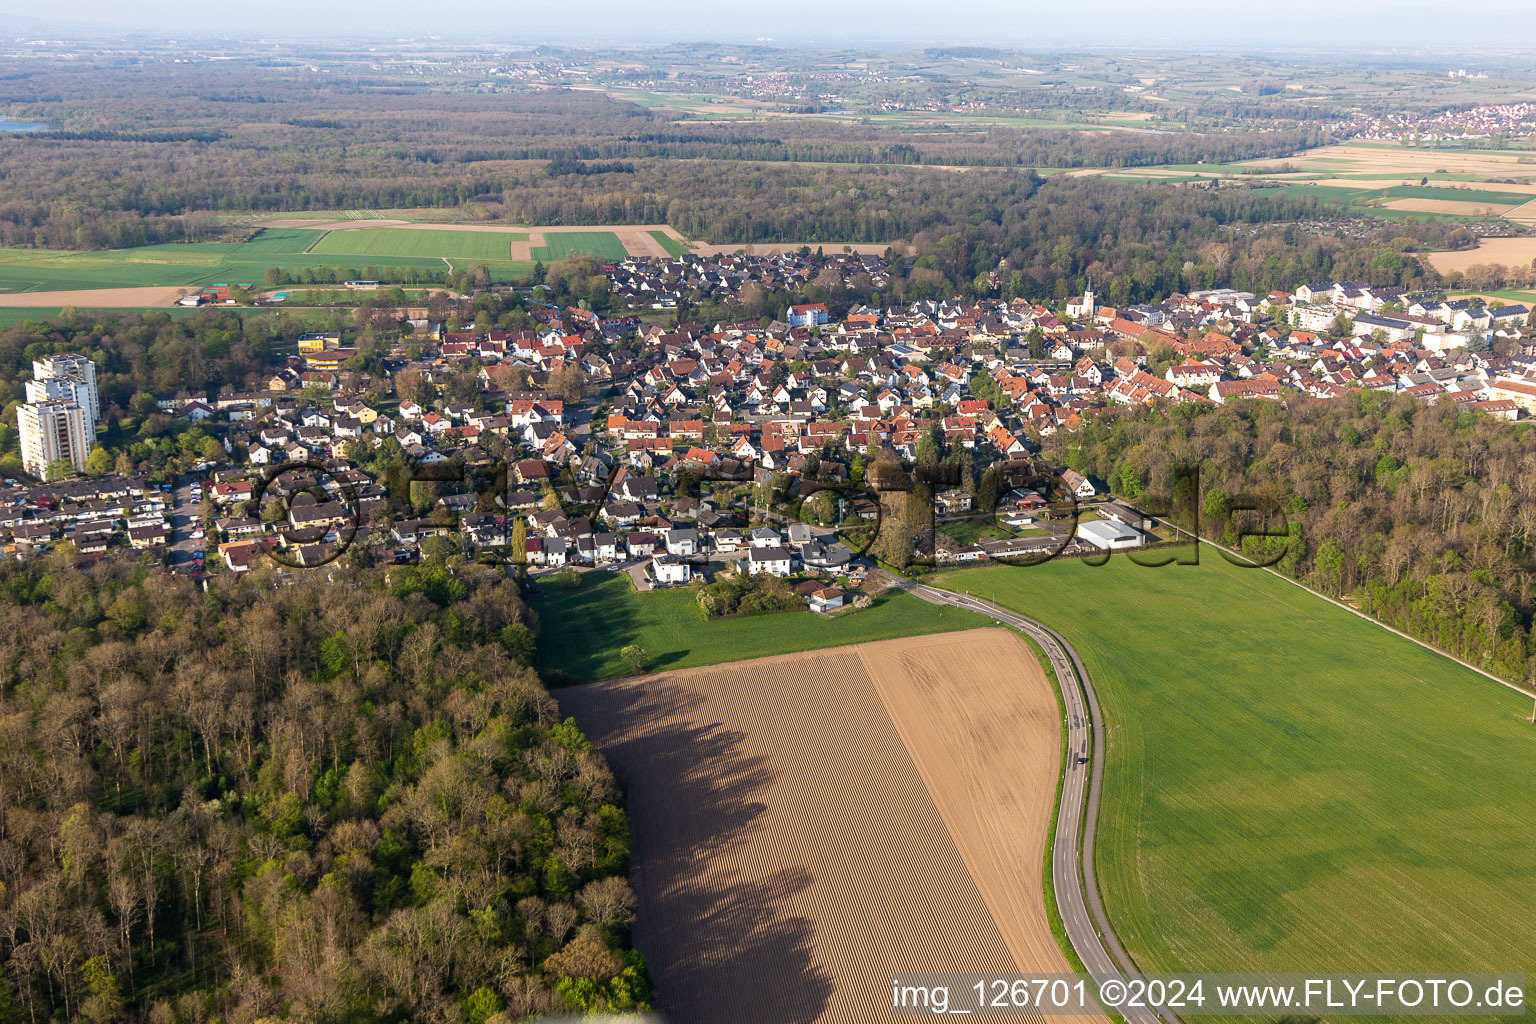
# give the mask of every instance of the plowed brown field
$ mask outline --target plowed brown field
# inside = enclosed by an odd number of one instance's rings
[[[634,937],[656,979],[658,1007],[671,1023],[891,1020],[891,976],[906,971],[1064,972],[1069,969],[1050,933],[1042,893],[1042,860],[1060,758],[1060,726],[1055,698],[1035,657],[1013,632],[988,629],[851,646],[559,690],[560,703],[609,757],[627,787],[634,837],[634,880],[641,907]]]
[[[1523,237],[1489,238],[1480,239],[1477,246],[1470,250],[1431,252],[1426,254],[1433,267],[1442,274],[1458,270],[1463,271],[1476,264],[1501,264],[1514,267],[1528,266],[1536,256],[1536,235]]]

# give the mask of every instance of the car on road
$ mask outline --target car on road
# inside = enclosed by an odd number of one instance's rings
[[[200,528],[191,532],[191,539],[196,540],[204,539],[205,531]]]

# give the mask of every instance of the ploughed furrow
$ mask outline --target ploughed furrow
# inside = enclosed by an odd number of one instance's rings
[[[891,979],[897,973],[923,971],[1009,973],[1066,969],[1039,950],[1024,918],[1038,913],[1038,931],[1051,941],[1041,898],[1041,862],[1059,752],[1053,697],[1041,728],[1037,679],[1026,681],[1021,709],[982,718],[980,738],[962,742],[958,759],[942,751],[963,732],[967,701],[1018,698],[1021,674],[1040,671],[1025,647],[1001,630],[962,634],[983,645],[983,681],[947,691],[942,681],[947,666],[968,666],[952,643],[930,658],[921,651],[928,638],[900,642],[888,657],[876,643],[558,690],[561,705],[607,755],[626,788],[634,836],[634,881],[640,908],[635,938],[657,982],[657,1008],[673,1023],[891,1020]],[[975,772],[1018,769],[1025,757],[990,759],[976,752],[1004,742],[1038,745],[1043,770],[1031,768],[1020,781],[976,779]],[[999,820],[999,815],[1036,814],[1041,822],[1019,827]],[[998,814],[979,806],[998,793],[1008,798]],[[998,874],[979,888],[973,873],[980,866]],[[935,714],[942,721],[935,738],[922,733]],[[896,680],[872,681],[867,666]],[[914,755],[933,759],[932,766],[914,765]],[[969,804],[959,792],[978,790]],[[929,793],[942,794],[943,813]],[[959,848],[952,827],[966,836]]]

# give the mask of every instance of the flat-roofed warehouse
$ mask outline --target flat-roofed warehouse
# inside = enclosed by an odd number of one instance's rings
[[[1101,549],[1112,550],[1141,546],[1144,540],[1143,535],[1138,531],[1123,523],[1103,520],[1078,524],[1077,529],[1077,537]]]

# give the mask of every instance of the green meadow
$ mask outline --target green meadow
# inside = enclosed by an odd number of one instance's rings
[[[689,251],[687,246],[665,231],[659,230],[652,230],[647,233],[667,251],[670,256],[677,257],[685,254]]]
[[[827,616],[805,611],[706,621],[693,593],[684,587],[637,593],[624,573],[582,573],[582,585],[573,589],[548,579],[535,584],[529,599],[542,624],[537,663],[541,671],[581,680],[596,680],[629,673],[619,653],[626,645],[637,644],[646,650],[652,670],[677,669],[891,638],[986,626],[988,619],[956,609],[935,607],[907,594],[888,592],[877,598],[871,608]]]
[[[311,252],[324,255],[340,255],[374,260],[404,257],[510,263],[510,242],[527,240],[527,232],[391,228],[330,230],[315,245]]]
[[[1362,198],[1409,198],[1484,203],[1492,205],[1522,205],[1536,199],[1536,195],[1524,193],[1454,187],[1443,187],[1408,185],[1398,185],[1365,193]]]
[[[332,237],[393,234],[428,237],[408,239],[410,245],[385,239],[376,243],[346,239],[348,245],[443,249],[442,255],[488,265],[495,280],[508,280],[531,265],[509,261],[509,246],[516,234],[394,229],[326,233],[307,229],[263,229],[246,242],[150,245],[118,250],[88,251],[0,248],[0,292],[26,292],[127,287],[201,287],[217,284],[263,284],[267,269],[278,266],[292,273],[315,268],[335,268],[363,273],[370,267],[387,278],[391,270],[446,270],[438,252],[428,256],[391,252],[327,252],[319,245]],[[465,254],[499,252],[499,260]]]
[[[600,260],[610,261],[626,259],[628,253],[616,234],[611,231],[565,231],[559,232],[545,232],[544,245],[535,247],[530,251],[533,259],[546,262],[560,259],[573,254],[580,253],[593,256]]]
[[[941,573],[936,582],[1013,607],[1061,631],[1081,653],[1099,694],[1109,736],[1096,856],[1098,881],[1116,931],[1141,968],[1152,971],[1524,971],[1529,961],[1531,922],[1536,913],[1536,726],[1529,723],[1533,701],[1260,570],[1234,568],[1207,547],[1198,566],[1138,567],[1119,555],[1102,568],[1065,560],[1033,568],[998,566]]]

